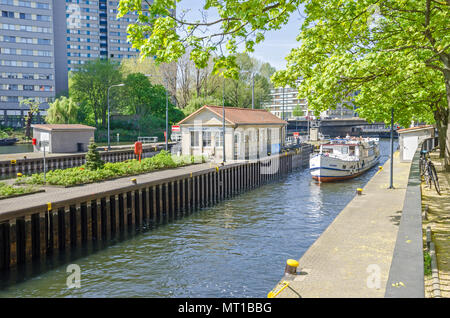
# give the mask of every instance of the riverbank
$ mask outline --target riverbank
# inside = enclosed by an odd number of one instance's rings
[[[389,159],[382,168],[364,187],[361,195],[357,195],[340,213],[331,224],[299,260],[298,274],[289,280],[289,286],[278,294],[277,298],[309,298],[316,297],[327,298],[331,297],[346,298],[365,298],[384,297],[398,231],[407,185],[411,163],[400,163],[398,151],[394,155],[394,189],[388,189],[390,176]]]
[[[426,216],[423,221],[423,231],[425,235],[428,225],[431,229],[431,241],[435,244],[437,273],[439,283],[438,290],[433,290],[433,279],[431,273],[425,277],[425,297],[432,298],[440,293],[440,297],[446,298],[450,297],[450,229],[450,218],[449,214],[450,208],[450,173],[444,171],[444,159],[439,158],[439,152],[435,151],[430,153],[430,157],[436,169],[441,190],[441,196],[436,191],[433,185],[431,189],[422,182],[422,206],[424,211],[426,211]],[[424,234],[424,242],[426,242],[426,238]]]

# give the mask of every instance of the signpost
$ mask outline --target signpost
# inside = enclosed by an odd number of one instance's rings
[[[44,186],[46,183],[46,152],[45,150],[48,145],[49,145],[49,141],[45,140],[41,140],[40,142],[39,140],[39,148],[43,147],[43,158],[44,182]]]
[[[172,132],[180,132],[180,126],[178,125],[172,125]]]

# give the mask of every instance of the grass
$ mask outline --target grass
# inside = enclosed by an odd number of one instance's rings
[[[36,188],[32,186],[19,187],[8,185],[3,182],[0,182],[0,199],[8,198],[9,197],[32,193],[36,192]]]
[[[197,163],[206,162],[202,156],[173,156],[169,153],[165,151],[161,151],[160,153],[152,157],[142,159],[140,163],[138,160],[128,160],[123,162],[109,163],[105,163],[101,169],[91,170],[87,169],[85,165],[79,167],[64,169],[58,169],[50,171],[46,173],[46,184],[50,185],[65,186],[72,186],[98,182],[121,177],[137,175],[154,171],[179,167]],[[16,179],[16,184],[44,185],[44,177],[43,172],[29,176],[23,176]]]
[[[430,254],[426,251],[424,251],[424,275],[427,276],[431,275],[432,274],[431,265],[431,258]]]

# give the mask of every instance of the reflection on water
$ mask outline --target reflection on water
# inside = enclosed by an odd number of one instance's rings
[[[283,179],[246,193],[224,202],[121,242],[109,246],[95,253],[79,257],[62,265],[52,261],[48,270],[42,270],[19,283],[7,285],[0,289],[0,297],[211,297],[265,297],[282,277],[286,259],[291,258],[298,259],[320,235],[355,194],[355,189],[364,185],[377,171],[377,167],[359,177],[344,182],[319,184],[312,180],[308,170],[298,170]],[[66,265],[71,262],[81,267],[81,289],[68,289],[66,285]],[[387,140],[381,143],[381,164],[386,160],[389,147]]]

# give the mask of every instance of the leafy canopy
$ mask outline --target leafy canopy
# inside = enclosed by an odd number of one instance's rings
[[[211,57],[214,57],[214,69],[216,73],[223,72],[224,77],[237,78],[238,72],[235,55],[238,51],[239,44],[243,45],[245,52],[253,52],[256,44],[260,43],[265,39],[264,32],[268,30],[274,30],[279,29],[288,21],[290,13],[297,9],[301,0],[280,0],[276,1],[266,0],[226,0],[222,1],[212,0],[204,0],[203,9],[214,17],[209,19],[206,13],[201,20],[192,21],[186,12],[177,12],[177,17],[173,13],[177,4],[183,0],[154,0],[151,4],[144,0],[121,0],[118,9],[118,18],[130,13],[138,14],[137,22],[128,26],[129,39],[133,46],[141,52],[141,56],[154,58],[157,63],[177,61],[190,48],[190,57],[197,67],[202,68],[206,67]],[[206,28],[214,32],[204,32]]]

